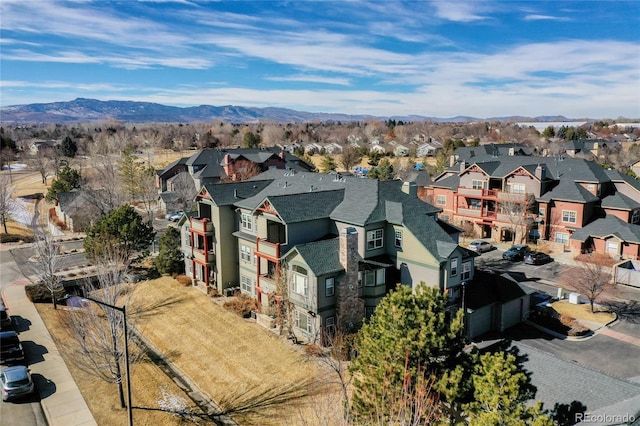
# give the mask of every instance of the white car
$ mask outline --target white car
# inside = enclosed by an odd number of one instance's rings
[[[179,221],[182,216],[183,216],[184,212],[182,211],[175,211],[177,212],[169,213],[165,216],[165,219],[170,221],[175,222]]]
[[[493,245],[490,243],[486,241],[482,240],[473,240],[467,247],[469,250],[474,251],[478,253],[483,253],[489,251],[493,249]]]

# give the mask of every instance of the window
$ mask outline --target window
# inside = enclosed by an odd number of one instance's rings
[[[376,270],[370,270],[364,271],[364,276],[365,280],[364,285],[367,286],[385,285],[385,269],[378,269]]]
[[[293,270],[294,270],[292,282],[292,291],[297,294],[305,296],[308,296],[308,282],[307,273],[306,269],[298,266],[294,266]]]
[[[565,233],[556,232],[554,238],[556,243],[557,242],[562,243],[566,245],[569,243],[569,235]]]
[[[243,244],[240,245],[241,256],[241,260],[247,262],[251,262],[251,249],[250,247]]]
[[[367,231],[367,250],[371,250],[376,249],[383,247],[383,229],[375,229],[377,230]]]
[[[466,280],[470,279],[471,266],[471,262],[464,262],[462,263],[461,280]]]
[[[254,289],[253,280],[250,278],[246,276],[241,276],[240,278],[241,290],[245,292],[250,294],[254,294]]]
[[[296,327],[308,333],[312,333],[312,322],[311,318],[308,314],[295,310],[295,323]]]
[[[325,283],[325,293],[326,297],[330,297],[334,295],[335,291],[335,280],[332,276],[331,278],[326,278]]]
[[[446,195],[437,195],[436,198],[436,204],[441,206],[446,205]]]
[[[482,206],[482,204],[481,200],[477,199],[470,199],[469,202],[469,208],[473,210],[480,210]]]
[[[511,192],[513,193],[520,194],[524,194],[526,191],[525,184],[517,183],[513,183],[515,184],[511,184]]]
[[[241,216],[241,225],[243,230],[252,231],[253,231],[253,217],[251,214],[247,213],[242,213]]]
[[[335,317],[331,316],[332,317],[327,317],[325,320],[325,328],[327,332],[328,333],[332,336],[335,331]]]
[[[475,189],[483,189],[483,184],[485,183],[481,180],[474,180],[476,179],[472,180],[472,188]]]
[[[576,211],[571,211],[563,210],[562,213],[562,220],[563,222],[572,223],[576,223],[577,214]]]
[[[400,230],[396,230],[395,233],[395,247],[402,248],[402,231]]]
[[[455,276],[457,275],[458,259],[456,258],[452,259],[451,259],[450,263],[451,267],[451,276]]]
[[[618,255],[619,253],[618,243],[615,241],[608,241],[606,247],[606,252],[610,254],[611,255]]]
[[[540,217],[544,217],[545,215],[545,207],[539,207],[539,213],[538,213]]]
[[[589,191],[593,191],[595,189],[595,185],[593,184],[588,184],[587,187]]]
[[[631,219],[631,223],[634,224],[640,223],[640,210],[635,210],[632,215]]]

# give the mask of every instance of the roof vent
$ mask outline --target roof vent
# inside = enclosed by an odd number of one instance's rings
[[[234,189],[234,198],[238,198],[238,196],[237,189]]]

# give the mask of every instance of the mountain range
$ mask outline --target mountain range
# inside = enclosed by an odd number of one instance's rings
[[[408,122],[422,121],[443,122],[498,121],[569,121],[563,116],[525,117],[520,116],[481,118],[462,116],[447,118],[428,117],[416,115],[383,117],[367,115],[354,115],[334,113],[314,113],[274,107],[259,108],[227,105],[223,106],[202,105],[194,107],[181,107],[169,106],[156,103],[112,100],[104,101],[94,99],[78,98],[71,101],[8,106],[0,108],[0,122],[8,124],[85,122],[115,120],[127,123],[175,123],[206,122],[218,120],[234,123],[268,122],[281,123],[344,121],[360,121],[376,119],[384,120],[391,119]]]

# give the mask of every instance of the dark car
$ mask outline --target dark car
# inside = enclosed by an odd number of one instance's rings
[[[519,261],[523,260],[524,256],[530,252],[530,248],[526,245],[514,245],[502,254],[502,258],[506,260],[513,261]]]
[[[0,334],[0,349],[1,347],[0,362],[3,364],[17,364],[25,362],[25,355],[17,334],[15,331],[2,331]]]
[[[2,400],[5,401],[29,395],[33,393],[35,388],[29,369],[24,366],[13,366],[3,369],[0,373],[0,380],[2,387]]]
[[[539,265],[548,263],[554,260],[547,254],[542,252],[532,251],[524,256],[524,263],[532,265]]]

